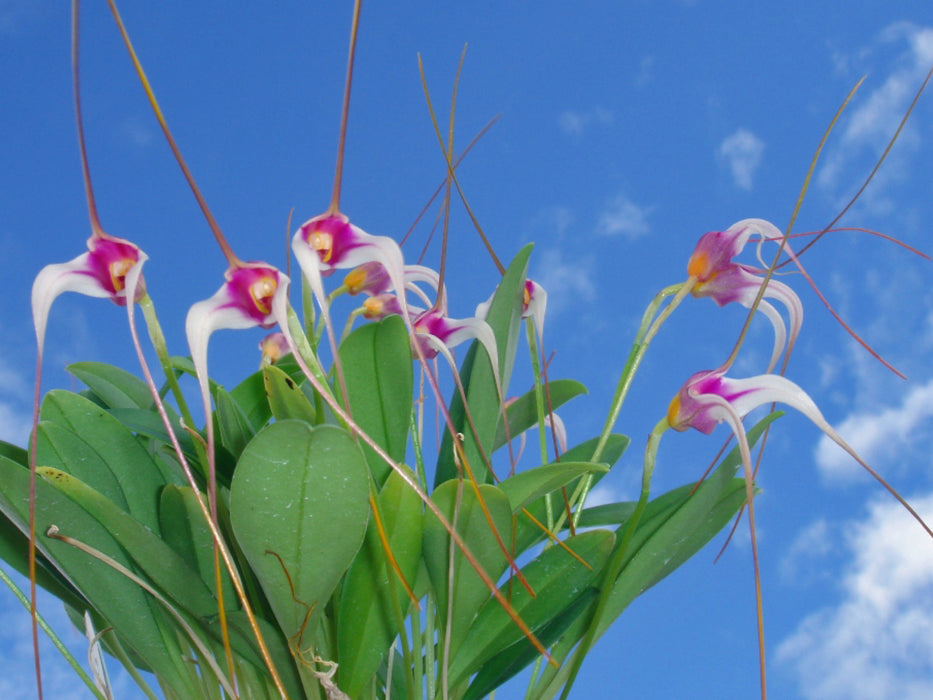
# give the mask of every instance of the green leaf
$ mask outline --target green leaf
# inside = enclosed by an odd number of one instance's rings
[[[28,452],[23,448],[13,444],[0,440],[0,455],[5,457],[24,466],[28,466]]]
[[[535,390],[533,389],[522,396],[513,401],[507,408],[506,415],[509,426],[509,435],[513,438],[537,425],[538,419],[537,407]],[[585,385],[573,380],[555,380],[544,384],[545,397],[549,395],[551,408],[555,410],[574,397],[587,393]],[[494,452],[506,443],[506,433],[504,425],[500,422],[492,448]],[[547,401],[544,409],[547,411]]]
[[[220,385],[213,385],[212,390],[215,406],[213,414],[219,442],[234,458],[239,458],[243,450],[256,433],[249,419],[234,399]]]
[[[405,459],[410,418],[413,399],[413,375],[411,343],[403,321],[400,316],[390,316],[377,323],[364,325],[352,332],[340,345],[339,354],[350,407],[354,421],[399,464]],[[381,488],[391,470],[390,466],[367,445],[363,444],[362,448],[377,487]],[[338,394],[341,386],[337,380]]]
[[[165,684],[181,697],[196,697],[196,692],[190,685],[190,675],[182,672],[182,662],[164,635],[165,613],[139,586],[105,564],[70,545],[47,536],[46,532],[51,525],[57,525],[61,534],[75,538],[104,553],[130,569],[136,568],[114,536],[89,513],[42,479],[36,481],[36,517],[37,547],[88,599],[97,610],[116,631],[124,645],[134,650]],[[0,456],[0,509],[23,532],[28,531],[29,493],[29,471]]]
[[[290,698],[297,700],[305,696],[295,660],[286,640],[279,629],[262,618],[255,618],[270,656]],[[235,610],[227,613],[227,622],[231,647],[240,656],[262,670],[263,676],[268,674],[258,645],[245,612]],[[216,618],[211,624],[210,630],[217,640],[222,640],[222,635],[219,622]],[[249,697],[244,691],[241,697]]]
[[[498,486],[509,498],[514,513],[523,507],[586,474],[603,474],[609,471],[609,465],[586,462],[568,462],[562,461],[541,466],[519,473],[500,482]]]
[[[260,370],[248,376],[229,392],[231,397],[238,406],[254,431],[260,430],[264,425],[268,423],[272,415],[266,395],[266,390],[264,382],[264,373]]]
[[[304,644],[312,643],[317,620],[322,613],[329,597],[361,546],[369,515],[369,474],[359,447],[343,429],[328,424],[312,428],[303,422],[288,420],[274,423],[262,429],[243,451],[234,474],[230,496],[230,517],[235,537],[259,580],[286,638],[295,637],[305,631]]]
[[[85,484],[76,477],[58,469],[46,467],[39,467],[36,474],[90,514],[111,533],[114,538],[132,558],[151,581],[182,607],[200,618],[216,612],[216,604],[214,598],[198,575],[186,564],[184,560],[159,537],[100,493]]]
[[[184,561],[190,569],[199,573],[201,580],[216,599],[216,592],[213,539],[210,530],[198,505],[194,491],[188,486],[168,485],[162,492],[160,502],[160,521],[163,539]],[[225,606],[228,611],[237,608],[239,603],[227,570],[222,566],[222,584]]]
[[[338,618],[338,686],[351,697],[357,697],[367,687],[389,650],[399,631],[397,612],[404,618],[411,602],[395,571],[389,563],[374,519],[370,519],[364,544],[349,570],[341,594]],[[420,498],[405,482],[397,472],[392,471],[379,495],[378,502],[389,547],[406,582],[413,588],[421,559],[423,520],[423,505]]]
[[[7,516],[0,513],[0,558],[26,578],[29,574],[28,563],[29,539]],[[67,604],[84,609],[89,605],[77,590],[56,570],[42,553],[37,552],[36,583]]]
[[[470,411],[477,434],[478,440],[467,423],[463,404],[458,391],[454,392],[449,411],[456,432],[464,435],[463,447],[465,458],[472,467],[477,480],[481,482],[492,479],[485,468],[483,456],[491,453],[501,415],[501,401],[489,358],[479,342],[474,342],[468,351],[461,367],[460,378],[465,390]],[[528,262],[532,247],[529,243],[520,251],[509,266],[498,286],[491,302],[486,319],[496,338],[499,374],[503,393],[508,386],[521,328],[522,297]],[[436,469],[435,486],[456,477],[458,473],[450,434],[445,430]]]
[[[157,510],[159,494],[165,483],[182,482],[182,474],[164,472],[135,436],[105,410],[87,399],[72,393],[56,390],[47,393],[42,403],[40,417],[70,431],[89,446],[107,466],[119,484],[125,499],[127,512],[153,531],[158,533],[158,519]],[[78,458],[67,453],[59,453],[57,463],[39,461],[40,465],[57,467],[69,473],[82,473]],[[82,479],[87,478],[90,484],[110,498],[112,492],[85,474]]]
[[[489,589],[457,546],[436,516],[427,510],[424,525],[423,556],[436,598],[439,614],[439,629],[443,629],[447,622],[448,600],[452,597],[450,652],[454,654],[476,613],[490,595]],[[444,483],[435,490],[431,498],[455,529],[479,564],[493,581],[497,581],[507,567],[508,560],[494,534],[470,483],[453,480]],[[511,543],[512,512],[507,495],[494,486],[481,484],[479,490],[499,537],[503,543]],[[450,570],[450,547],[454,547],[452,574]]]
[[[110,408],[149,408],[153,403],[152,395],[146,383],[138,377],[122,369],[104,363],[92,362],[79,362],[68,365],[65,369],[89,387],[94,394],[98,397]]]
[[[630,542],[628,558],[616,581],[597,629],[597,640],[635,598],[668,575],[695,554],[734,517],[745,501],[745,480],[733,476],[742,460],[737,446],[725,457],[716,471],[700,484],[688,484],[661,495],[649,503]],[[585,621],[575,623],[552,650],[556,659],[563,660],[582,637],[588,625]],[[553,695],[566,680],[569,665],[563,665],[559,671],[545,670],[538,685],[541,697]],[[778,411],[769,415],[748,431],[749,446],[754,445],[766,427],[783,412]],[[622,516],[624,508],[616,513]],[[620,529],[627,523],[621,521]]]
[[[491,693],[538,658],[540,653],[529,640],[523,638],[484,663],[472,680],[463,700],[477,700]],[[573,624],[586,616],[597,601],[598,593],[597,588],[589,587],[574,601],[563,609],[551,620],[534,631],[535,636],[545,648],[550,647]]]
[[[275,419],[280,420],[294,419],[303,421],[311,425],[316,424],[316,414],[314,408],[300,387],[299,383],[278,367],[269,365],[262,370],[262,375],[267,402]]]
[[[127,428],[140,436],[158,441],[171,447],[171,439],[160,416],[151,410],[132,408],[120,408],[118,409],[109,409],[109,413]],[[192,463],[198,461],[198,456],[193,439],[189,433],[181,428],[177,417],[173,411],[168,411],[169,420],[183,453],[188,461]],[[174,452],[173,448],[169,447]]]
[[[510,593],[512,608],[532,631],[546,625],[577,601],[599,577],[615,543],[615,534],[605,530],[596,530],[568,538],[565,544],[588,564],[589,568],[561,547],[549,547],[521,570],[534,592],[534,596],[514,581],[510,581],[499,589],[504,594]],[[449,673],[452,685],[456,685],[473,673],[485,662],[509,647],[525,639],[525,635],[515,624],[496,599],[489,597],[470,628],[457,653],[452,659]]]

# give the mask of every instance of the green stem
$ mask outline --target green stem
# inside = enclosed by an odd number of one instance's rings
[[[585,657],[598,635],[600,624],[617,579],[629,557],[629,545],[648,502],[651,480],[655,465],[658,446],[661,436],[670,427],[665,417],[655,427],[650,434],[646,448],[643,471],[641,493],[635,509],[625,526],[621,539],[617,542],[612,556],[607,564],[601,587],[599,600],[583,639],[574,653],[568,679],[560,700],[566,700]]]
[[[530,316],[526,321],[527,340],[529,347],[533,372],[537,415],[539,446],[541,464],[548,464],[547,446],[544,420],[545,414],[545,405],[544,388],[542,383],[541,366],[534,322]],[[555,524],[551,494],[547,494],[545,498],[546,520],[548,529],[553,531]]]
[[[143,313],[149,336],[169,386],[175,399],[186,425],[193,428],[194,424],[186,402],[177,380],[177,374],[172,365],[164,335],[156,313],[152,299],[147,292],[138,303]]]

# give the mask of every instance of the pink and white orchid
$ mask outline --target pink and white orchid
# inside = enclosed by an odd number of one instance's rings
[[[68,262],[48,265],[41,270],[33,283],[31,302],[34,323],[40,350],[43,346],[48,316],[53,303],[60,294],[70,291],[97,298],[108,298],[118,305],[126,305],[126,276],[134,266],[142,265],[148,257],[136,246],[128,241],[99,232],[91,236],[87,241],[88,251]],[[146,293],[142,279],[135,288],[133,300],[137,301]]]
[[[522,318],[532,318],[538,331],[539,336],[543,334],[544,322],[547,303],[547,293],[541,285],[529,278],[525,280],[522,290]],[[476,306],[476,317],[484,319],[488,313],[494,294],[490,298]]]
[[[688,275],[696,281],[691,291],[694,297],[709,297],[720,306],[735,302],[750,309],[764,280],[761,269],[732,261],[741,252],[751,236],[758,233],[763,239],[778,240],[782,237],[781,232],[769,222],[759,219],[745,219],[734,224],[725,231],[717,231],[706,233],[701,237],[688,262]],[[786,344],[788,354],[792,349],[801,328],[803,316],[803,307],[795,292],[780,281],[769,279],[763,297],[779,300],[787,309],[791,326],[789,338],[783,319],[776,309],[766,301],[762,300],[758,308],[771,322],[775,331],[775,344],[767,370],[769,373],[774,368]]]
[[[189,311],[186,320],[186,334],[197,374],[206,388],[208,340],[211,334],[218,329],[244,329],[259,326],[265,328],[271,327],[284,317],[287,300],[289,278],[275,268],[262,263],[253,262],[231,267],[225,274],[226,281],[212,297],[194,304]]]
[[[742,379],[732,379],[726,376],[727,367],[698,372],[689,378],[671,402],[667,414],[667,424],[677,432],[693,428],[709,435],[719,423],[726,422],[737,439],[747,477],[751,478],[751,458],[749,445],[742,420],[751,411],[766,404],[783,403],[803,414],[856,461],[897,499],[933,538],[933,531],[907,502],[888,482],[869,466],[827,422],[814,402],[802,388],[783,376],[768,374]]]
[[[274,364],[291,351],[287,337],[280,330],[269,334],[258,344],[262,355],[260,366],[263,367]]]
[[[413,324],[417,340],[426,359],[434,358],[438,353],[455,346],[467,340],[478,340],[484,347],[495,371],[497,367],[498,357],[495,336],[487,323],[480,318],[451,319],[438,310],[431,308],[415,317]]]
[[[292,247],[303,273],[325,314],[327,310],[322,278],[331,274],[338,269],[348,269],[374,262],[381,263],[390,286],[381,291],[400,290],[405,288],[404,265],[402,253],[396,242],[388,237],[371,235],[350,223],[349,218],[338,212],[324,214],[314,217],[303,224],[293,236]]]

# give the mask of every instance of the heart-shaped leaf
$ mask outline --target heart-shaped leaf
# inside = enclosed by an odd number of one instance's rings
[[[230,516],[235,537],[259,580],[286,638],[300,639],[305,645],[311,642],[316,625],[329,597],[361,546],[369,516],[369,474],[360,448],[343,429],[329,424],[313,428],[302,421],[286,420],[267,426],[245,447],[236,468],[230,492]]]

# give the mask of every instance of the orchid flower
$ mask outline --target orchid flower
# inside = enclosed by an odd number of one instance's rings
[[[803,414],[865,469],[903,505],[933,538],[933,532],[916,512],[882,477],[863,461],[848,443],[830,426],[808,394],[796,384],[781,375],[768,374],[742,379],[732,379],[724,375],[729,367],[723,367],[716,370],[701,371],[690,377],[672,401],[667,412],[667,424],[676,431],[684,431],[691,427],[709,435],[719,423],[726,422],[737,439],[746,473],[750,477],[750,451],[742,419],[755,408],[776,402],[786,404]]]
[[[394,288],[386,268],[380,262],[372,261],[358,266],[352,270],[345,276],[343,285],[347,293],[352,296],[364,293],[371,296],[375,296],[389,292]],[[405,290],[413,292],[429,307],[432,302],[425,292],[419,287],[417,283],[425,283],[431,286],[437,295],[440,285],[439,274],[431,268],[420,265],[404,265],[403,272]],[[446,300],[446,294],[442,294],[441,298]]]
[[[752,235],[757,233],[764,239],[779,239],[783,236],[775,226],[761,219],[745,219],[734,224],[725,231],[715,231],[704,234],[697,244],[687,266],[688,275],[696,281],[691,293],[696,297],[709,297],[721,307],[734,301],[750,309],[764,280],[755,267],[733,262],[733,258],[740,253]],[[791,325],[789,341],[783,319],[776,309],[766,301],[762,300],[758,308],[771,322],[775,331],[775,346],[767,369],[768,373],[774,368],[786,343],[788,355],[793,347],[800,329],[803,317],[803,307],[795,292],[789,286],[770,278],[764,293],[764,297],[778,300],[787,308]]]
[[[522,318],[532,318],[538,331],[539,335],[543,335],[544,320],[546,311],[547,299],[547,294],[544,288],[539,284],[530,279],[526,279],[523,286],[522,303]],[[495,291],[488,299],[477,306],[475,314],[477,318],[485,319],[491,304]]]
[[[483,345],[495,370],[498,356],[495,337],[489,325],[483,320],[478,318],[458,319],[451,319],[434,307],[417,315],[413,321],[415,333],[425,358],[430,359],[434,357],[444,348],[451,348],[469,339],[476,339]]]
[[[350,223],[348,217],[338,212],[319,215],[307,221],[298,229],[293,238],[292,247],[303,273],[322,308],[323,313],[327,313],[322,277],[332,274],[335,270],[353,268],[371,262],[380,262],[391,286],[386,289],[405,290],[404,264],[401,250],[395,241],[388,237],[371,235]]]
[[[259,348],[262,354],[260,368],[274,364],[291,351],[287,338],[284,333],[279,331],[268,334],[259,344]]]
[[[109,298],[118,305],[126,305],[126,276],[134,266],[143,264],[148,258],[138,247],[126,240],[110,236],[100,231],[95,233],[86,241],[89,251],[65,263],[47,265],[40,271],[33,284],[31,300],[33,318],[40,351],[42,351],[48,316],[54,300],[62,293],[71,291],[98,298]],[[141,280],[136,288],[133,301],[138,301],[145,293],[145,284]]]
[[[274,268],[263,263],[253,262],[231,267],[225,274],[226,281],[211,298],[195,303],[189,311],[186,320],[186,334],[192,355],[192,360],[203,391],[207,390],[207,352],[209,337],[215,331],[221,329],[244,329],[259,326],[265,328],[271,327],[284,317],[289,278]]]

